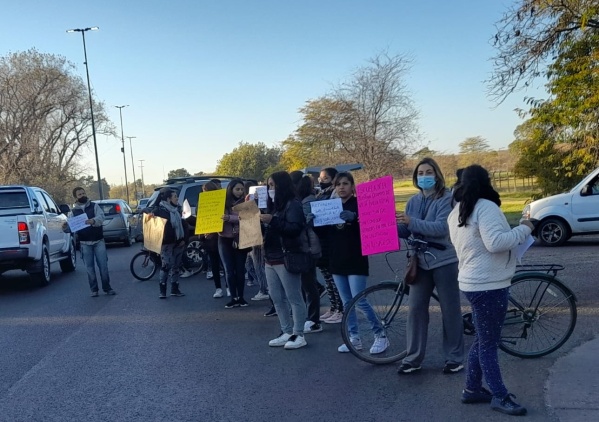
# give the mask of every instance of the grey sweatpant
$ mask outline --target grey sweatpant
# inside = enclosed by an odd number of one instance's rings
[[[446,363],[463,363],[464,355],[463,328],[463,322],[461,314],[459,285],[457,280],[458,270],[458,264],[454,263],[430,270],[424,270],[419,268],[416,282],[409,288],[409,308],[407,322],[407,354],[402,362],[415,366],[420,366],[425,356],[427,342],[429,319],[429,305],[432,292],[436,288],[439,299],[442,316],[443,330],[443,355]]]

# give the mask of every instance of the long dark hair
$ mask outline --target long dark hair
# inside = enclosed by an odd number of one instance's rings
[[[286,171],[279,171],[270,175],[269,178],[273,180],[275,187],[275,199],[274,204],[269,195],[268,200],[268,209],[274,211],[282,211],[286,206],[289,201],[295,198],[295,191],[291,177]],[[271,189],[269,185],[267,189]]]
[[[236,198],[233,193],[233,189],[236,185],[241,184],[245,188],[244,181],[241,179],[237,178],[232,180],[228,183],[226,190],[226,199],[225,206],[227,210],[230,210],[239,200],[244,198]]]
[[[479,199],[486,199],[493,202],[499,207],[501,204],[500,195],[492,186],[488,171],[479,165],[472,165],[465,168],[462,173],[460,182],[456,187],[454,193],[454,198],[459,204],[459,227],[465,226],[468,219],[472,213],[476,204]]]
[[[436,182],[434,187],[435,193],[433,197],[435,198],[439,198],[443,196],[446,190],[445,179],[440,167],[435,160],[429,157],[425,157],[416,165],[413,174],[413,185],[422,192],[422,189],[418,185],[418,169],[421,164],[426,164],[432,167],[435,173]]]
[[[314,193],[314,184],[312,179],[310,175],[306,174],[301,171],[294,171],[290,173],[290,176],[294,185],[297,197],[301,200]]]
[[[166,187],[164,187],[160,189],[156,204],[160,204],[160,202],[164,201],[168,202],[175,191],[170,188]]]

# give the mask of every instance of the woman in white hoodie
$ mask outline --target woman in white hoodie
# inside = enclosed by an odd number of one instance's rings
[[[476,336],[469,352],[466,386],[462,394],[462,403],[490,403],[493,410],[512,415],[525,415],[527,409],[513,401],[514,396],[510,394],[503,383],[497,355],[497,351],[508,302],[508,290],[517,265],[514,249],[530,235],[534,227],[529,221],[522,221],[518,227],[511,228],[499,207],[501,203],[499,195],[492,187],[488,172],[480,165],[473,165],[464,169],[460,182],[454,190],[454,198],[458,203],[449,215],[448,220],[450,236],[456,250],[459,261],[458,286],[471,304],[476,332]],[[486,390],[482,385],[483,377],[491,391]]]

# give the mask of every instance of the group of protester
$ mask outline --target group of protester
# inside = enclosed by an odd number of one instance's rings
[[[442,246],[433,259],[419,256],[416,280],[410,287],[407,327],[407,353],[397,371],[404,376],[419,371],[425,357],[429,320],[429,304],[432,293],[436,289],[442,311],[444,374],[456,374],[464,368],[464,343],[459,291],[463,292],[472,307],[476,336],[468,354],[466,386],[462,393],[462,403],[491,403],[492,409],[513,415],[525,415],[526,409],[515,402],[503,383],[497,357],[500,334],[507,305],[508,289],[517,264],[512,250],[533,232],[532,223],[525,221],[511,229],[500,209],[499,195],[493,188],[487,171],[479,165],[469,166],[460,172],[458,181],[452,190],[447,189],[443,174],[434,159],[426,158],[418,163],[413,173],[413,184],[420,191],[408,200],[405,211],[396,214],[399,238],[413,237]],[[366,287],[369,274],[369,260],[361,251],[359,216],[354,177],[348,172],[337,172],[333,167],[321,170],[316,190],[312,178],[300,172],[275,172],[267,179],[268,207],[260,212],[264,244],[246,249],[239,249],[239,216],[234,206],[250,199],[247,186],[242,179],[233,179],[227,186],[222,232],[205,236],[216,290],[213,297],[224,297],[218,268],[222,261],[230,299],[225,305],[226,309],[249,306],[244,294],[246,272],[252,272],[260,288],[258,297],[271,300],[272,308],[265,316],[278,315],[281,333],[269,342],[269,346],[296,349],[306,346],[305,334],[322,331],[321,323],[341,323],[345,306]],[[170,278],[172,296],[182,296],[178,282],[182,259],[189,231],[182,217],[176,191],[163,187],[152,213],[166,219],[162,249],[162,267],[160,273],[160,298],[166,298],[167,282]],[[311,261],[310,269],[302,272],[290,271],[285,260],[287,251],[303,251],[307,229],[315,231],[320,247],[319,256]],[[311,210],[310,202],[340,197],[343,209],[339,216],[343,223],[331,226],[313,227],[314,215]],[[370,346],[370,354],[382,353],[390,346],[381,323],[373,323],[374,341]],[[347,315],[351,343],[357,348],[364,347],[357,333],[355,315]],[[331,307],[320,316],[320,298],[325,288]],[[375,315],[365,300],[359,308],[363,313]],[[204,191],[220,189],[215,182],[204,184]],[[321,286],[316,275],[317,267],[323,276],[326,287]],[[107,280],[102,287],[109,295],[112,291]],[[85,252],[84,257],[90,275],[88,259],[93,254]],[[87,211],[92,227],[98,225],[91,214]],[[347,345],[342,344],[337,351],[349,352]],[[94,281],[90,278],[92,293],[97,287]],[[483,378],[491,391],[483,387]]]

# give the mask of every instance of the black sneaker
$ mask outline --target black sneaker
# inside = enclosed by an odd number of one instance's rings
[[[452,374],[457,373],[463,369],[464,365],[463,364],[451,363],[447,363],[443,369],[443,373],[446,374]]]
[[[173,296],[180,297],[185,296],[185,294],[179,290],[179,284],[177,283],[172,283],[171,287],[171,291],[170,295]]]
[[[246,307],[250,305],[249,304],[244,298],[238,298],[237,301],[238,305],[242,307]]]
[[[278,315],[273,305],[264,315],[266,317],[271,317],[276,316]]]
[[[225,305],[226,310],[227,309],[230,309],[235,307],[239,307],[240,305],[236,299],[233,299]]]
[[[414,366],[410,364],[404,363],[403,362],[398,369],[398,374],[408,374],[421,370],[421,366]]]
[[[478,391],[471,392],[463,389],[462,393],[461,402],[465,404],[484,403],[490,403],[493,397],[491,393],[482,386]]]
[[[160,292],[159,297],[160,299],[164,299],[167,298],[166,293],[166,284],[162,283],[159,284],[160,288]]]
[[[513,401],[513,397],[515,400],[515,396],[512,394],[507,394],[504,398],[492,397],[491,404],[491,409],[510,415],[514,415],[519,416],[527,414],[527,409]]]

